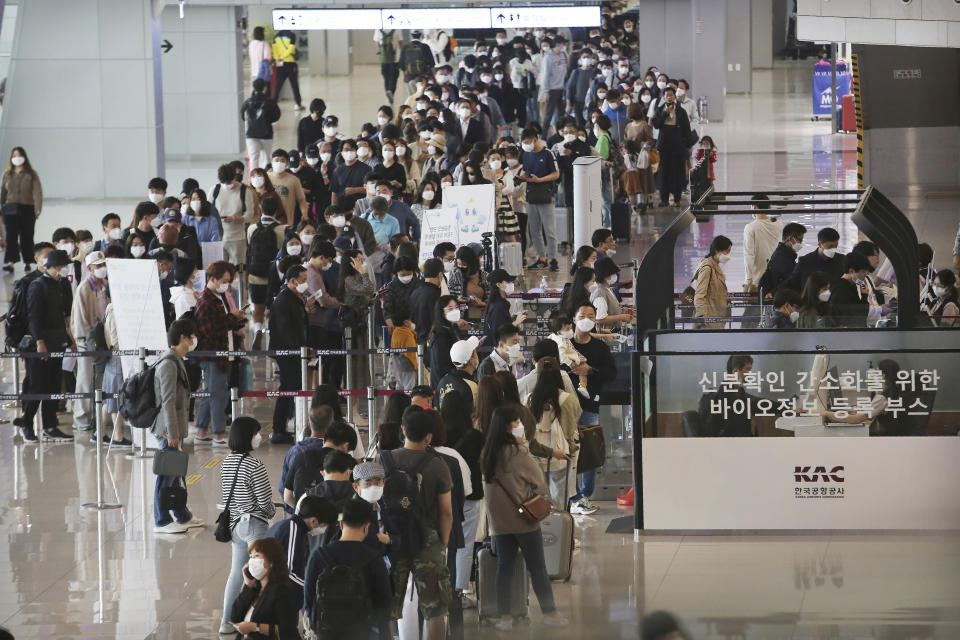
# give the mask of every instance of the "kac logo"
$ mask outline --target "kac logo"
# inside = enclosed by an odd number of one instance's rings
[[[827,483],[831,482],[842,483],[845,481],[843,476],[844,470],[844,466],[836,466],[828,471],[826,467],[822,466],[814,466],[794,466],[794,477],[796,483],[811,483],[822,482]]]

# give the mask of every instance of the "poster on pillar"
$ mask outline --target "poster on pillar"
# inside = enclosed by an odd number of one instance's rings
[[[821,60],[814,66],[813,81],[813,114],[818,116],[823,115],[829,116],[831,112],[831,107],[833,103],[832,74],[832,67],[830,62],[826,60]],[[838,95],[842,96],[851,93],[851,77],[848,65],[844,60],[838,60],[836,74]],[[835,104],[840,104],[839,98]]]
[[[442,200],[445,208],[457,208],[457,228],[459,236],[459,241],[451,240],[457,242],[458,246],[482,242],[482,234],[488,232],[492,233],[495,229],[495,187],[492,183],[482,185],[444,185],[442,193]]]

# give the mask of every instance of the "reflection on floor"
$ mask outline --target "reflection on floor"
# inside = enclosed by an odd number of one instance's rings
[[[638,543],[630,536],[603,533],[610,518],[623,514],[610,502],[594,517],[579,517],[573,577],[569,583],[554,585],[559,606],[571,620],[569,627],[544,633],[535,599],[531,594],[531,623],[502,638],[637,638],[638,619],[647,611],[664,608],[680,614],[697,640],[951,639],[960,637],[960,534],[643,536]],[[0,559],[0,625],[12,628],[17,638],[101,638],[183,640],[215,637],[231,549],[214,541],[211,526],[179,538],[152,533],[153,478],[150,461],[129,460],[114,452],[108,456],[106,499],[122,502],[122,510],[94,513],[80,507],[95,498],[94,450],[85,437],[72,444],[22,445],[7,424],[0,426],[0,537],[7,541]],[[855,187],[854,136],[829,134],[829,124],[809,122],[810,73],[807,66],[780,62],[774,70],[754,72],[754,94],[728,97],[726,122],[706,125],[721,151],[717,169],[719,189],[826,189]],[[374,113],[381,97],[361,90],[380,78],[375,67],[360,67],[351,79],[303,78],[305,96],[322,95],[348,131],[363,123],[346,119],[356,113]],[[933,209],[916,194],[891,194],[911,217],[921,237],[935,246],[940,266],[946,265],[956,224],[955,211],[942,204]],[[134,202],[49,202],[38,225],[37,237],[46,239],[61,224],[97,230],[101,214],[111,209],[128,218]],[[212,524],[216,516],[221,452],[198,446],[191,453],[190,505],[197,516]],[[738,245],[744,220],[721,219],[692,228],[678,253],[678,279],[687,277],[715,233],[726,233]],[[629,253],[638,258],[677,213],[661,209],[641,219]],[[217,160],[172,161],[167,174],[174,192],[187,174],[212,179]],[[285,448],[264,444],[258,452],[275,483]],[[291,106],[285,104],[277,144],[290,144],[294,122]],[[839,225],[845,247],[855,242],[856,229],[827,216],[814,223]],[[467,614],[467,638],[490,638],[492,631],[477,629],[473,613]],[[732,291],[743,275],[737,254],[728,266]],[[0,360],[5,393],[12,387],[12,361]],[[266,424],[272,404],[264,401],[251,411]],[[9,296],[10,278],[5,277],[1,298]]]

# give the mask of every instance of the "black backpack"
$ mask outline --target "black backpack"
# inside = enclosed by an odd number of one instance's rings
[[[323,447],[318,449],[307,449],[301,455],[303,458],[303,462],[298,468],[294,477],[294,489],[295,503],[305,494],[312,491],[324,482],[322,474],[323,460],[325,456]]]
[[[278,250],[276,234],[274,230],[279,223],[272,223],[264,226],[262,222],[258,221],[255,229],[250,238],[246,259],[246,266],[249,274],[263,278],[267,277],[270,265],[275,258]]]
[[[402,55],[404,62],[404,67],[405,77],[411,80],[416,77],[428,73],[432,68],[432,62],[428,64],[424,59],[423,45],[415,41],[412,41],[405,45]]]
[[[338,563],[326,547],[318,547],[315,552],[319,554],[321,566],[315,582],[315,597],[309,613],[310,625],[315,634],[320,638],[353,637],[366,626],[370,625],[371,605],[369,591],[364,575],[363,567],[355,567]]]
[[[15,282],[10,304],[7,312],[4,317],[6,338],[5,343],[11,349],[18,349],[22,340],[29,330],[27,306],[27,293],[30,283],[40,275],[38,270],[23,277]]]
[[[171,358],[169,356],[165,356],[152,365],[126,379],[121,386],[118,395],[118,411],[131,427],[144,429],[152,427],[160,411],[160,407],[156,397],[155,386],[155,377],[156,369],[163,360]]]
[[[421,472],[432,459],[440,457],[434,452],[428,451],[414,467],[407,471],[398,468],[391,451],[381,451],[381,460],[386,476],[382,501],[384,518],[390,522],[393,530],[398,533],[398,539],[392,543],[392,552],[403,557],[414,557],[424,548],[427,533],[426,512],[420,490],[422,479]]]

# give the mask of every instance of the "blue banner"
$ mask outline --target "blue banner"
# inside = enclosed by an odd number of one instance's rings
[[[820,61],[815,66],[813,76],[813,115],[830,115],[830,108],[834,102],[832,94],[832,77],[831,64],[826,61]],[[851,93],[851,75],[845,62],[837,61],[837,82],[838,94],[842,96]],[[840,104],[840,100],[836,99],[836,104]]]

